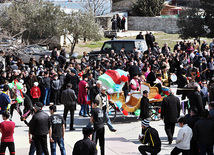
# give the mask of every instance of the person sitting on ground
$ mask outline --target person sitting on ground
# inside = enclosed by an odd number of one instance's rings
[[[149,121],[146,119],[144,119],[141,123],[141,125],[144,131],[145,131],[143,135],[141,134],[139,135],[139,139],[142,144],[147,144],[148,142],[148,145],[142,145],[138,147],[138,151],[139,150],[141,154],[146,155],[148,154],[145,152],[148,152],[152,154],[153,155],[157,155],[161,150],[161,143],[159,135],[157,130],[151,127],[150,128]]]

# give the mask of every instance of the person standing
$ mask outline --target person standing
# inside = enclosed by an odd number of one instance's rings
[[[109,102],[108,97],[106,93],[106,89],[103,85],[101,88],[101,93],[96,96],[95,100],[98,100],[99,101],[99,105],[98,107],[103,110],[104,120],[103,118],[104,123],[106,123],[108,127],[110,130],[110,131],[115,132],[116,132],[116,129],[114,129],[111,123],[111,121],[108,115],[109,111]]]
[[[29,123],[29,127],[30,133],[32,136],[31,138],[30,136],[30,141],[34,140],[36,147],[36,154],[39,155],[41,155],[43,151],[45,155],[49,155],[47,145],[47,134],[49,133],[50,123],[48,114],[46,113],[42,110],[43,104],[41,102],[37,102],[34,106],[35,113],[32,118],[30,122]]]
[[[121,22],[121,26],[122,32],[125,32],[125,27],[126,19],[124,15],[123,16]]]
[[[171,155],[177,155],[182,152],[182,155],[189,155],[190,151],[190,143],[193,133],[192,134],[192,129],[187,125],[187,121],[186,121],[185,117],[180,117],[178,121],[179,125],[181,128],[178,133],[176,143],[176,147],[171,151]]]
[[[141,31],[136,37],[136,39],[144,39],[144,37]]]
[[[148,144],[148,146],[144,145],[139,146],[138,149],[141,154],[146,155],[147,155],[146,151],[147,152],[151,153],[151,155],[157,155],[161,150],[161,143],[160,138],[158,132],[155,128],[150,127],[149,122],[147,119],[144,119],[141,123],[142,130],[144,130],[145,131],[143,135],[141,134],[139,135],[139,139],[142,144]]]
[[[194,91],[190,93],[189,98],[190,108],[196,108],[198,112],[199,115],[201,115],[201,114],[204,109],[202,99],[200,92],[201,89],[199,85],[198,84],[194,84]]]
[[[58,76],[56,73],[53,77],[53,79],[51,83],[51,85],[53,96],[54,100],[53,98],[54,104],[55,105],[60,105],[60,91],[62,87],[62,83],[61,82],[59,78],[58,80]]]
[[[91,104],[95,99],[96,96],[98,96],[96,95],[100,93],[100,89],[102,85],[102,82],[101,81],[97,81],[96,84],[96,86],[92,87],[92,89],[90,91],[90,96]]]
[[[169,96],[165,97],[163,100],[161,107],[161,119],[163,119],[165,124],[165,131],[168,137],[169,144],[171,144],[173,140],[173,136],[175,127],[175,122],[176,124],[177,120],[180,116],[180,101],[178,97],[174,96],[170,88],[169,92]]]
[[[117,26],[117,32],[119,32],[121,28],[121,19],[119,15],[120,14],[116,14]]]
[[[30,91],[33,86],[34,86],[34,82],[38,82],[38,81],[37,77],[36,77],[34,72],[32,71],[31,71],[24,81],[25,85],[26,84],[27,89],[27,93],[30,97]]]
[[[45,106],[50,104],[50,98],[51,88],[50,90],[51,86],[51,79],[49,77],[49,72],[45,71],[47,72],[44,72],[44,76],[45,75],[41,80],[40,83],[42,91],[43,101],[43,105]]]
[[[0,132],[2,133],[1,142],[0,150],[0,154],[5,154],[6,148],[8,147],[10,154],[11,155],[15,155],[15,147],[13,135],[14,133],[15,124],[14,122],[9,120],[9,116],[10,116],[9,112],[4,111],[2,114],[3,119],[4,121],[0,123]]]
[[[74,119],[74,112],[76,108],[76,104],[77,98],[75,94],[74,90],[70,89],[72,88],[72,84],[70,83],[69,82],[66,86],[66,88],[63,92],[62,90],[61,99],[62,104],[64,104],[64,110],[63,117],[65,121],[65,130],[66,128],[66,120],[68,112],[69,110],[70,112],[70,131],[75,130],[73,127]]]
[[[97,144],[97,140],[99,139],[99,143],[101,151],[101,155],[104,155],[105,153],[105,139],[104,135],[105,133],[105,129],[103,119],[103,110],[98,107],[100,103],[98,100],[94,100],[93,104],[92,102],[92,108],[94,109],[92,109],[90,122],[94,124],[94,132],[92,137],[93,141]]]
[[[149,118],[149,105],[148,92],[149,91],[145,90],[143,92],[143,97],[141,98],[140,107],[141,112],[140,113],[140,118],[143,120]]]
[[[9,86],[8,85],[4,85],[3,89],[3,93],[0,94],[0,114],[1,114],[7,110],[8,104],[12,103],[11,102],[11,100],[9,96]]]
[[[66,155],[64,144],[64,140],[65,126],[64,127],[65,122],[62,116],[58,114],[56,114],[56,112],[57,110],[55,105],[53,105],[49,107],[50,115],[51,113],[50,120],[50,128],[49,132],[50,142],[51,151],[51,155],[56,155],[56,142],[60,148],[61,154],[62,155]]]
[[[72,84],[72,88],[75,92],[76,96],[78,96],[78,91],[79,87],[78,86],[80,85],[78,85],[80,81],[77,75],[76,74],[76,70],[75,69],[71,69],[69,73],[67,73],[65,80],[65,84],[71,83]]]
[[[41,95],[41,91],[39,87],[38,86],[39,83],[38,82],[34,82],[34,87],[32,87],[30,91],[30,96],[31,94],[33,104],[36,104],[34,103],[39,102],[39,99]]]
[[[206,110],[202,112],[202,116],[201,120],[198,120],[195,124],[193,131],[193,137],[196,142],[197,142],[199,150],[198,149],[199,155],[206,155],[206,152],[209,155],[213,155],[213,151],[214,135],[214,124],[213,120],[209,119],[209,112]]]
[[[115,18],[115,14],[111,20],[112,24],[112,31],[118,30],[117,29],[117,19]]]
[[[84,138],[83,139],[78,141],[75,143],[72,155],[97,155],[97,152],[96,143],[94,143],[91,139],[93,132],[93,128],[89,128],[85,127],[82,130],[82,132],[84,136]]]
[[[78,99],[78,103],[79,103],[81,104],[81,108],[79,114],[81,116],[87,117],[87,105],[88,107],[87,102],[87,92],[88,84],[87,82],[88,78],[86,74],[83,75],[83,81],[82,79],[79,83],[79,88]]]

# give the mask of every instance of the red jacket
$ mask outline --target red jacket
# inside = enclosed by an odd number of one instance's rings
[[[37,86],[33,86],[35,87],[32,87],[30,91],[30,96],[31,94],[32,98],[39,98],[41,95],[41,91],[39,87]]]

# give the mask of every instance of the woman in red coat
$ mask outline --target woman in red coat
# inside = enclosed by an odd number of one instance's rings
[[[33,104],[36,104],[34,103],[39,102],[39,99],[41,95],[41,91],[39,87],[38,86],[38,82],[34,82],[34,87],[31,88],[30,93],[30,94],[32,98]]]
[[[87,117],[87,105],[88,107],[87,102],[87,89],[88,85],[86,81],[88,80],[87,76],[85,73],[83,76],[83,80],[79,82],[79,88],[78,99],[78,103],[82,104],[81,105],[81,109],[79,113],[80,117],[81,116]]]

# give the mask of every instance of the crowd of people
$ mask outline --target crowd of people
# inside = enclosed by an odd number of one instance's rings
[[[135,48],[131,51],[127,51],[123,46],[118,54],[112,50],[104,56],[99,55],[94,59],[90,59],[85,51],[80,62],[74,56],[67,62],[65,56],[65,48],[58,52],[56,48],[52,51],[52,56],[47,56],[38,62],[33,57],[28,64],[24,64],[21,59],[15,56],[12,51],[0,51],[2,63],[0,63],[0,82],[3,92],[0,96],[0,100],[1,114],[5,112],[12,99],[13,99],[9,92],[10,88],[6,85],[16,80],[23,84],[22,92],[26,94],[31,98],[35,111],[33,118],[29,123],[29,132],[30,142],[34,141],[34,145],[31,150],[35,153],[35,149],[40,153],[48,154],[47,148],[42,148],[47,146],[47,134],[54,135],[50,141],[54,143],[62,144],[64,132],[67,128],[66,123],[66,118],[69,110],[71,116],[69,130],[76,130],[73,126],[74,122],[74,113],[77,104],[81,104],[80,116],[89,117],[89,99],[95,110],[91,112],[92,116],[87,128],[83,130],[84,136],[86,139],[91,137],[91,127],[94,123],[94,131],[93,138],[96,143],[99,138],[101,149],[101,153],[104,154],[104,131],[103,124],[105,121],[112,132],[116,132],[108,116],[108,101],[106,88],[102,86],[102,82],[97,78],[109,69],[113,70],[117,69],[121,69],[128,72],[128,82],[124,85],[123,90],[126,99],[130,92],[139,91],[142,82],[146,82],[153,86],[158,87],[160,95],[162,91],[162,87],[168,87],[173,83],[178,85],[178,94],[181,94],[183,99],[188,97],[190,102],[185,102],[185,106],[188,110],[189,114],[178,121],[183,130],[190,132],[190,129],[186,127],[188,125],[193,131],[193,148],[196,148],[196,154],[203,154],[205,152],[212,153],[210,149],[213,145],[213,133],[207,133],[213,131],[213,126],[210,119],[213,119],[214,99],[214,63],[213,59],[214,49],[214,38],[210,44],[204,40],[201,46],[198,40],[191,41],[180,41],[171,49],[166,42],[161,48],[159,45],[152,33],[147,32],[145,38],[149,50],[142,52]],[[171,93],[163,100],[161,117],[164,119],[166,133],[170,144],[172,143],[175,124],[180,115],[180,103],[176,97]],[[157,154],[161,149],[161,142],[151,143],[147,134],[153,135],[158,138],[158,133],[149,126],[148,104],[148,92],[144,92],[143,95],[141,107],[145,107],[141,110],[141,116],[143,129],[141,138],[138,138],[144,143],[148,143],[157,150],[151,154]],[[191,146],[187,145],[183,148],[179,143],[185,139],[180,139],[184,131],[178,133],[177,145],[171,154],[178,154],[177,152],[184,150],[190,150]],[[63,117],[55,116],[56,105],[64,104],[64,112]],[[52,116],[50,121],[49,117],[42,110],[43,106],[50,106],[50,112]],[[193,88],[192,92],[188,93],[184,90],[186,86]],[[175,82],[171,80],[171,75],[176,75],[178,80]],[[75,152],[82,151],[79,146],[75,145]],[[144,37],[141,32],[136,39],[144,39]],[[56,144],[52,144],[51,151],[55,152]],[[144,147],[138,148],[142,154],[145,154]],[[209,112],[205,110],[208,102],[209,104]],[[60,146],[62,153],[64,150],[64,144]],[[188,139],[185,143],[192,141],[190,135]],[[83,147],[85,142],[78,142]],[[53,101],[54,108],[49,105]],[[60,134],[55,133],[60,128]],[[95,144],[89,144],[93,149]],[[48,131],[50,126],[53,132]],[[45,119],[41,123],[41,118]]]

